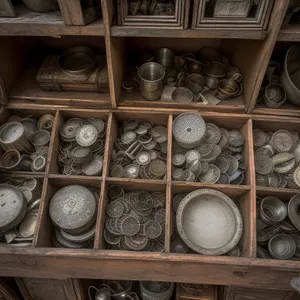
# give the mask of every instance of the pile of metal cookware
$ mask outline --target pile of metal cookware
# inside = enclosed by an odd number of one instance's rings
[[[264,198],[257,198],[257,256],[261,258],[270,258],[286,260],[290,259],[293,260],[300,260],[300,221],[299,217],[300,199],[300,194],[296,194],[288,201],[284,202],[278,198],[273,196],[269,196]]]
[[[127,2],[129,2],[128,9],[128,14],[133,16],[138,15],[152,15],[171,16],[175,14],[175,8],[174,1],[172,0],[142,0],[144,1],[136,0],[131,0]]]
[[[244,156],[243,152],[245,139],[241,132],[236,129],[232,129],[228,130],[224,128],[220,128],[212,123],[206,123],[200,115],[195,113],[183,113],[175,118],[173,122],[173,134],[172,157],[172,179],[178,181],[188,181],[192,182],[197,181],[205,183],[232,184],[242,184],[244,180],[244,174],[248,167],[244,163]]]
[[[89,300],[112,300],[110,299],[119,300],[125,299],[136,300],[140,299],[145,300],[153,299],[151,300],[169,300],[172,296],[174,289],[174,283],[169,282],[147,281],[134,282],[130,281],[104,280],[102,284],[98,288],[94,286],[89,286],[88,292]]]
[[[35,178],[31,177],[23,179],[9,179],[3,176],[2,175],[0,187],[0,243],[6,243],[12,246],[23,247],[30,247],[32,243],[38,218],[38,214],[42,191],[42,182]]]
[[[115,148],[112,153],[112,164],[110,168],[110,177],[128,178],[137,179],[135,178],[152,179],[162,179],[166,177],[167,165],[166,166],[168,143],[168,132],[166,126],[155,126],[152,122],[146,121],[138,122],[135,120],[129,120],[123,122],[119,129],[120,134],[115,143]]]
[[[101,175],[103,166],[103,160],[105,147],[106,127],[106,123],[102,120],[98,118],[80,119],[82,118],[72,118],[60,126],[60,137],[61,141],[60,146],[60,152],[57,158],[58,165],[61,167],[61,173],[65,175],[78,175],[97,176]]]
[[[59,189],[51,198],[49,206],[49,214],[54,226],[52,239],[54,246],[61,248],[93,248],[94,239],[97,215],[97,207],[100,196],[100,190],[93,188],[89,188],[79,185],[69,185]]]
[[[129,80],[123,82],[123,90],[128,93],[133,92],[136,87],[139,87],[140,94],[145,100],[152,101],[159,100],[166,101],[170,101],[183,104],[187,104],[193,102],[199,102],[216,105],[223,100],[228,100],[239,96],[243,93],[242,82],[242,75],[238,67],[232,65],[226,56],[223,55],[213,48],[202,48],[198,54],[191,53],[179,55],[175,55],[171,49],[166,48],[162,48],[153,53],[147,53],[140,57],[139,61],[138,76],[134,76]]]
[[[165,194],[161,192],[155,192],[139,191],[125,192],[121,186],[113,185],[108,188],[108,193],[109,203],[106,210],[107,216],[105,221],[104,238],[111,249],[117,250],[140,251],[144,251],[163,252],[165,239],[165,222],[166,218],[165,201],[166,201]]]
[[[258,128],[253,130],[254,148],[255,167],[256,175],[256,184],[259,186],[278,187],[283,188],[298,189],[300,186],[300,145],[299,134],[296,132],[290,132],[287,130],[278,130],[275,132],[266,132]]]
[[[0,127],[0,144],[4,152],[1,157],[1,162],[0,169],[8,171],[17,170],[23,171],[42,172],[45,170],[47,157],[49,150],[49,145],[51,136],[51,132],[54,121],[54,116],[50,114],[46,114],[37,119],[31,116],[24,118],[14,115],[9,118],[9,120]]]
[[[173,211],[176,215],[176,230],[172,237],[171,248],[171,252],[176,253],[197,253],[205,255],[218,255],[241,256],[242,249],[239,245],[243,230],[243,221],[241,213],[234,200],[229,197],[225,194],[219,191],[211,189],[201,189],[188,193],[182,193],[175,195],[172,201],[172,207]]]

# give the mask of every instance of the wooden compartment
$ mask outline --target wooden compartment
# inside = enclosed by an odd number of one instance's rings
[[[257,102],[253,103],[253,108],[251,111],[251,105],[249,112],[251,112],[255,114],[261,114],[279,116],[277,115],[288,116],[292,116],[299,117],[300,115],[300,107],[286,101],[280,108],[269,108],[267,107],[262,103],[257,104]],[[280,77],[280,75],[284,67],[285,57],[288,49],[293,45],[300,46],[299,41],[294,42],[294,43],[290,41],[291,42],[278,41],[275,46],[273,52],[271,59],[279,63],[280,65],[280,72],[278,73]]]
[[[136,27],[146,27],[161,28],[163,27],[175,29],[180,29],[187,28],[188,24],[189,9],[190,5],[190,0],[174,0],[174,15],[139,15],[141,14],[132,15],[129,13],[130,1],[126,0],[117,0],[117,21],[118,25]]]
[[[109,60],[112,64],[112,71],[114,79],[113,92],[116,102],[119,107],[140,107],[157,108],[202,110],[220,112],[237,112],[241,113],[244,112],[249,103],[255,84],[255,78],[260,67],[259,62],[261,49],[265,41],[248,40],[214,39],[201,39],[196,42],[192,39],[185,39],[183,43],[180,39],[172,38],[157,39],[151,38],[122,38],[112,37],[110,40],[110,46],[112,50]],[[122,82],[130,77],[130,75],[136,75],[136,71],[137,58],[144,53],[153,52],[162,47],[167,47],[173,50],[176,54],[189,53],[191,52],[197,54],[202,47],[211,47],[215,48],[227,56],[232,65],[239,67],[243,76],[243,89],[244,93],[240,96],[229,100],[223,101],[217,105],[213,105],[193,102],[189,104],[183,104],[174,102],[160,101],[147,101],[143,99],[137,89],[130,93],[126,93],[121,90]],[[251,60],[244,59],[250,56]]]
[[[112,153],[116,139],[119,137],[119,127],[122,121],[128,120],[147,121],[152,121],[156,125],[160,125],[164,126],[168,128],[168,157],[170,156],[170,152],[169,152],[171,140],[170,142],[171,116],[165,113],[153,112],[145,112],[141,111],[137,112],[129,111],[115,111],[112,115],[111,124],[108,129],[107,134],[108,138],[106,143],[107,147],[106,150],[107,156],[107,162],[103,162],[107,169],[103,176],[109,177],[109,180],[114,180],[114,179],[122,181],[137,182],[141,181],[146,182],[166,182],[163,180],[144,180],[136,179],[120,178],[116,178],[110,177],[110,167],[112,163]],[[169,162],[167,158],[167,175],[169,168]]]
[[[197,284],[197,285],[185,283],[176,283],[176,300],[217,300],[218,298],[217,287],[218,286]]]
[[[54,123],[57,117],[56,110],[50,109],[37,109],[25,108],[9,109],[6,107],[2,106],[0,109],[0,124],[3,124],[9,119],[11,115],[15,115],[19,116],[23,118],[30,116],[32,116],[35,118],[39,118],[43,115],[46,114],[50,114],[54,116],[55,117],[54,121]],[[19,171],[8,171],[2,170],[1,172],[9,174],[20,175],[29,176],[42,175],[47,171],[43,172],[39,172]],[[50,155],[55,136],[54,131],[54,126],[52,129],[50,142],[49,144],[48,161],[46,167],[46,169],[49,162],[50,156]]]
[[[204,0],[194,0],[193,14],[192,27],[194,29],[211,28],[218,29],[228,29],[226,28],[234,29],[239,28],[245,30],[263,30],[267,28],[269,19],[273,6],[273,1],[271,0],[260,1],[258,6],[252,6],[252,3],[250,3],[251,7],[249,11],[247,16],[233,17],[228,16],[218,17],[214,17],[214,2],[212,6]],[[229,8],[227,12],[233,13],[236,8]]]
[[[200,112],[200,114],[207,123],[212,123],[221,128],[232,129],[236,129],[240,130],[244,137],[245,141],[243,148],[243,154],[244,158],[243,161],[246,165],[248,167],[245,173],[245,177],[244,182],[241,184],[244,185],[249,189],[254,182],[253,173],[254,175],[253,165],[254,167],[253,145],[252,132],[252,120],[245,115],[221,114],[211,114],[207,112]],[[172,181],[178,183],[184,185],[190,184],[188,182]],[[194,185],[199,185],[200,188],[203,184],[200,182],[193,182]],[[212,188],[220,184],[211,184]],[[177,114],[172,115],[172,119],[176,118]],[[172,162],[170,161],[169,164],[172,168]],[[169,172],[172,178],[171,170]],[[168,131],[172,133],[172,129]],[[242,186],[234,186],[238,188]],[[169,152],[172,153],[172,148]],[[172,122],[169,123],[173,126]],[[170,160],[172,159],[172,155],[171,158],[169,157]],[[174,141],[172,137],[172,142]]]
[[[250,189],[241,185],[240,188],[231,187],[230,185],[223,186],[215,185],[216,186],[201,184],[202,185],[192,183],[184,185],[180,183],[172,183],[170,192],[171,198],[169,226],[166,226],[169,228],[169,232],[168,236],[172,238],[172,234],[173,234],[176,228],[176,217],[174,212],[172,208],[172,201],[175,195],[181,193],[189,193],[196,190],[203,188],[209,188],[217,190],[222,192],[231,198],[235,203],[238,207],[241,213],[243,221],[243,231],[242,236],[238,244],[241,249],[241,257],[255,257],[256,249],[255,243],[256,225],[256,219],[255,210],[256,200],[253,192],[248,190]],[[187,254],[193,256],[204,256],[197,253],[191,252],[195,254]],[[224,256],[224,260],[226,260],[226,256]],[[217,257],[215,256],[208,256],[211,257]],[[171,240],[168,241],[171,243]]]
[[[54,226],[51,219],[49,215],[49,206],[52,196],[61,188],[65,186],[77,184],[78,185],[82,185],[86,187],[92,187],[101,191],[101,178],[87,178],[83,177],[79,178],[70,176],[66,177],[60,177],[58,176],[44,181],[44,186],[40,208],[40,213],[38,221],[36,231],[37,233],[34,239],[33,244],[34,247],[52,248],[55,247],[52,241],[52,237]],[[97,205],[98,210],[101,203],[99,198]]]
[[[53,132],[54,138],[52,150],[51,155],[49,162],[49,173],[51,178],[59,177],[63,176],[67,177],[67,175],[61,175],[61,171],[57,161],[58,155],[60,151],[59,149],[61,141],[59,132],[61,125],[65,123],[68,120],[72,118],[80,118],[84,119],[91,118],[99,118],[106,122],[106,142],[108,138],[107,133],[107,128],[111,126],[110,124],[111,120],[110,115],[108,110],[98,111],[86,109],[77,110],[59,110],[57,114],[57,118],[54,127]],[[83,175],[81,176],[74,176],[77,177],[88,177]],[[95,176],[98,177],[100,176]]]
[[[26,41],[16,37],[0,37],[1,44],[4,43],[3,48],[4,54],[0,59],[4,61],[0,68],[0,74],[3,78],[9,99],[9,103],[31,103],[55,106],[78,106],[86,108],[93,107],[111,107],[110,97],[110,93],[84,92],[73,92],[49,91],[41,89],[36,77],[45,58],[49,55],[60,55],[66,49],[75,46],[82,45],[92,48],[97,55],[102,55],[106,53],[105,45],[105,41],[104,37],[96,37],[94,38],[83,36],[79,39],[71,36],[65,36],[58,39],[51,37],[27,37]],[[9,61],[14,61],[12,70],[9,69]]]

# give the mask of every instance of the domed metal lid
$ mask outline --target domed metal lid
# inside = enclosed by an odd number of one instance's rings
[[[206,131],[206,124],[203,118],[199,114],[193,113],[183,113],[175,118],[173,122],[173,136],[179,146],[189,149],[193,148],[200,144],[201,141],[205,135]]]
[[[79,185],[69,185],[58,190],[53,196],[50,202],[49,210],[50,216],[53,222],[56,226],[66,230],[74,230],[79,229],[85,226],[89,223],[95,218],[96,214],[96,200],[94,196],[89,189]]]
[[[81,127],[80,127],[77,132],[76,135],[76,142],[80,145],[86,147],[88,147],[92,145],[96,142],[98,135],[97,129],[94,126],[90,125],[85,125]]]
[[[81,124],[80,120],[74,118],[69,120],[60,126],[60,136],[63,141],[75,141],[76,139],[76,134],[78,130],[81,126]]]
[[[25,129],[23,125],[21,123],[17,122],[12,122],[7,124],[1,129],[0,136],[0,142],[4,144],[9,144],[14,142],[21,138],[24,133]]]
[[[26,213],[27,205],[27,201],[23,197],[22,193],[15,187],[11,185],[7,184],[0,184],[0,234],[8,231],[12,229],[18,225],[24,217]]]

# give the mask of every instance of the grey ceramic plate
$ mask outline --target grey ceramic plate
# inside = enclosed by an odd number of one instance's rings
[[[237,245],[241,237],[243,228],[243,223],[241,214],[238,208],[232,200],[228,196],[221,192],[211,189],[200,189],[192,192],[185,197],[181,202],[178,208],[176,217],[177,231],[182,239],[190,248],[199,253],[206,255],[221,255],[228,252]]]

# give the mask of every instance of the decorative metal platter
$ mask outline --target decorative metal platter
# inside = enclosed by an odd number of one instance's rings
[[[243,227],[242,215],[233,200],[223,193],[212,189],[200,189],[190,193],[181,201],[177,211],[176,217],[177,231],[182,239],[192,250],[205,255],[221,255],[228,252],[237,245],[242,235]]]

